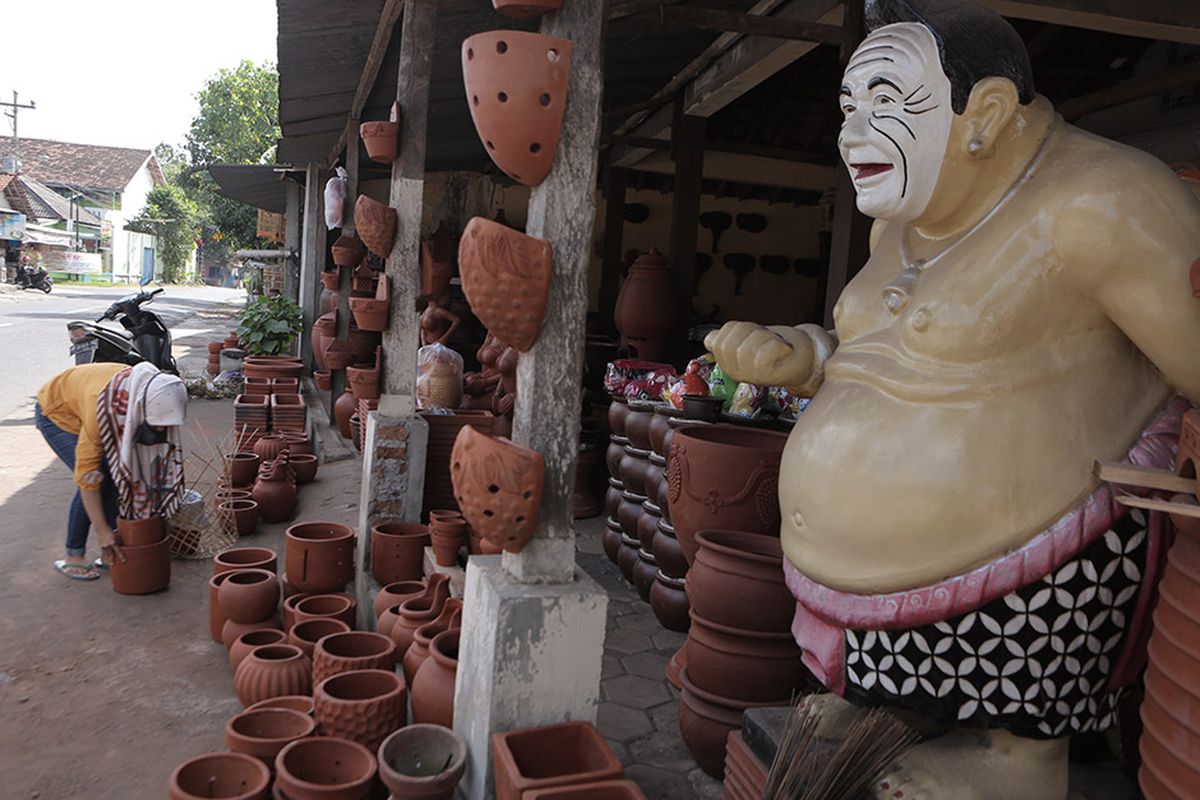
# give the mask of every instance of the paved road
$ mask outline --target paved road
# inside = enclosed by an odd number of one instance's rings
[[[56,285],[52,294],[46,295],[31,291],[13,294],[6,289],[0,296],[0,420],[8,419],[26,406],[39,387],[51,376],[72,365],[66,323],[74,319],[96,320],[114,300],[137,289]],[[151,307],[178,336],[177,328],[189,317],[208,306],[239,301],[245,294],[240,290],[211,287],[184,287],[168,286],[154,301]]]

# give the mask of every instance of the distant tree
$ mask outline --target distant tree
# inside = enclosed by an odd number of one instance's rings
[[[138,215],[127,224],[128,229],[156,236],[159,251],[164,263],[165,279],[169,282],[179,281],[183,276],[183,270],[194,247],[197,235],[197,208],[178,186],[165,184],[151,190],[147,196],[146,205]]]
[[[188,153],[165,142],[156,146],[153,152],[166,180],[171,183],[177,183],[182,173],[188,166]]]

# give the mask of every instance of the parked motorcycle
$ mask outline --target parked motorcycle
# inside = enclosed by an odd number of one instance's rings
[[[27,265],[22,265],[17,268],[13,283],[21,289],[39,289],[48,294],[52,291],[53,281],[44,269],[40,267],[36,269]]]
[[[144,291],[118,299],[95,323],[116,320],[124,327],[123,331],[84,321],[72,321],[67,324],[72,343],[70,350],[77,364],[107,362],[131,364],[147,361],[167,372],[177,373],[177,367],[172,354],[172,340],[171,333],[158,315],[141,307],[163,291],[160,287],[151,292]]]

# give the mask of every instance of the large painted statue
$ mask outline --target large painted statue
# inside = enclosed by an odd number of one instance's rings
[[[871,257],[833,309],[837,332],[730,322],[706,342],[731,377],[759,384],[788,386],[814,398],[794,428],[783,456],[779,488],[787,582],[798,602],[794,632],[810,668],[830,688],[829,719],[851,715],[854,707],[881,705],[908,710],[938,733],[911,751],[876,790],[879,797],[1062,799],[1067,793],[1067,736],[1113,724],[1118,692],[1136,673],[1162,546],[1159,520],[1123,510],[1093,475],[1094,459],[1118,460],[1169,468],[1182,409],[1200,398],[1200,303],[1192,297],[1188,269],[1200,254],[1200,205],[1170,170],[1150,156],[1067,125],[1035,88],[1029,60],[1019,36],[1001,17],[958,0],[867,0],[868,35],[846,66],[840,101],[845,118],[839,142],[862,212],[875,218]]]

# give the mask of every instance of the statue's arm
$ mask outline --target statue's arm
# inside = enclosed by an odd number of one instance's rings
[[[806,324],[795,327],[781,326],[761,326],[754,323],[734,321],[706,336],[705,344],[725,372],[735,380],[763,386],[783,386],[804,397],[810,397],[818,390],[824,379],[824,365],[837,346],[834,336],[817,325]]]

